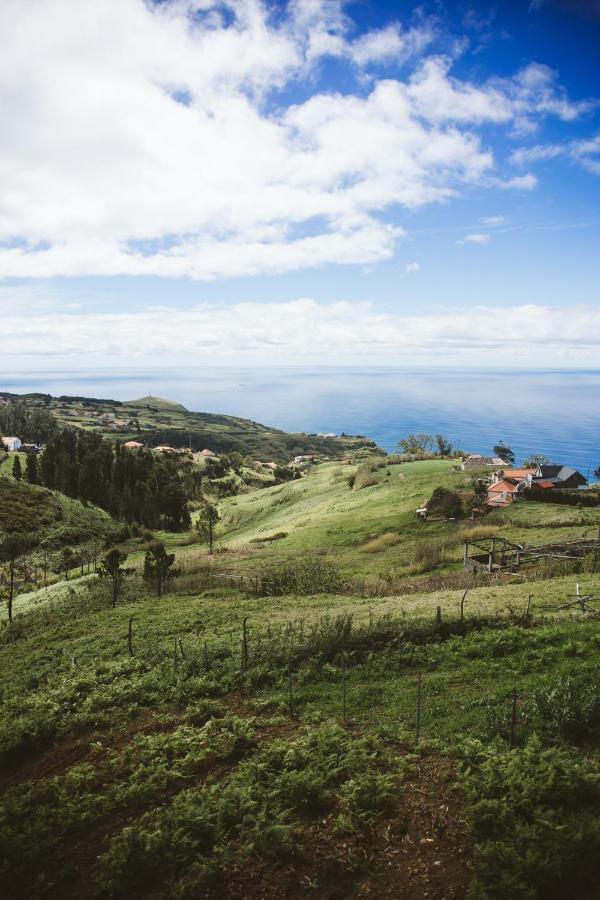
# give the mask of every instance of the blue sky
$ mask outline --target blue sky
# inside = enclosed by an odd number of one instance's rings
[[[291,3],[108,0],[100,5],[94,0],[5,0],[0,11],[0,284],[3,359],[16,371],[148,365],[319,364],[590,367],[599,364],[600,202],[600,4],[595,0],[509,0],[495,4],[435,2],[419,4],[301,0]]]

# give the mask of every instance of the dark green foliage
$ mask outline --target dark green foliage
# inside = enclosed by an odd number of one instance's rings
[[[511,448],[505,445],[502,442],[495,446],[494,445],[493,451],[496,456],[504,461],[507,465],[513,465],[515,461],[515,455]]]
[[[439,515],[445,518],[461,518],[464,513],[463,504],[459,494],[455,491],[449,490],[442,487],[436,487],[432,494],[428,504],[428,512],[434,515]]]
[[[124,829],[100,862],[101,895],[124,895],[178,876],[192,865],[196,889],[213,878],[215,863],[228,864],[251,853],[264,857],[294,857],[301,852],[301,823],[335,806],[340,796],[346,827],[359,828],[371,821],[386,804],[389,793],[389,779],[377,772],[378,754],[372,741],[352,737],[337,725],[327,724],[292,740],[276,740],[257,752],[220,783],[180,792],[171,804],[150,814],[137,823]]]
[[[175,554],[168,554],[163,543],[157,541],[151,544],[145,555],[144,564],[144,580],[151,584],[157,596],[161,597],[164,592],[166,583],[171,574],[171,569],[175,560]]]
[[[435,443],[437,447],[437,451],[439,456],[450,456],[453,449],[452,445],[443,435],[439,433],[435,435]]]
[[[13,464],[12,471],[13,478],[17,481],[21,481],[22,477],[22,468],[19,455],[15,455]]]
[[[58,428],[57,422],[49,411],[42,406],[36,406],[30,407],[20,400],[15,400],[8,405],[0,407],[0,434],[18,436],[23,442],[40,444],[44,443],[57,432]]]
[[[212,504],[205,502],[201,509],[196,523],[196,527],[199,533],[208,546],[210,552],[212,555],[213,549],[215,529],[220,517],[217,508]]]
[[[187,488],[179,460],[164,456],[158,456],[146,451],[131,452],[119,446],[114,447],[97,433],[85,433],[63,428],[48,444],[41,458],[41,479],[44,485],[87,503],[93,503],[109,512],[114,517],[129,522],[137,522],[149,528],[164,528],[175,531],[185,530],[190,523]]]
[[[559,677],[535,692],[532,699],[532,713],[540,728],[551,737],[559,737],[571,743],[578,743],[600,739],[600,671],[576,677],[570,676]]]
[[[109,583],[113,608],[116,607],[118,600],[123,588],[125,577],[125,573],[122,567],[127,558],[127,554],[122,552],[117,548],[112,548],[106,555],[101,564],[99,571],[100,578]]]
[[[403,453],[416,454],[426,453],[432,450],[435,440],[429,433],[411,433],[397,442],[397,449]]]
[[[543,503],[548,503],[580,507],[596,507],[600,506],[600,492],[594,491],[587,492],[536,488],[535,484],[532,488],[525,489],[522,493],[523,499]]]
[[[27,454],[26,467],[27,482],[35,485],[39,484],[39,471],[37,454],[34,452],[30,452]]]
[[[565,897],[594,898],[600,877],[600,773],[567,750],[560,748],[544,749],[538,738],[532,738],[524,748],[502,753],[480,749],[469,754],[466,783],[471,809],[475,876],[468,895],[473,900],[560,900]]]

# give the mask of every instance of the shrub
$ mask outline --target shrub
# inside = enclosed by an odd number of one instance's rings
[[[536,691],[532,697],[533,710],[543,730],[551,734],[576,743],[587,740],[600,737],[600,705],[599,676],[581,675],[576,677],[562,677]]]

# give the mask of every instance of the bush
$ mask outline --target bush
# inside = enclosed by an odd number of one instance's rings
[[[598,676],[581,675],[576,677],[561,677],[549,685],[545,686],[534,693],[532,700],[534,714],[543,730],[551,735],[576,743],[600,737],[600,697]]]

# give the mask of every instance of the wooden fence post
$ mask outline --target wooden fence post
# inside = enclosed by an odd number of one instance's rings
[[[513,692],[512,705],[511,721],[510,742],[510,749],[514,749],[516,733],[517,715],[517,691],[515,688]]]
[[[345,655],[345,651],[342,651],[342,694],[343,716],[343,722],[345,723],[347,719],[347,715],[346,678]]]
[[[441,625],[442,621],[442,613],[441,606],[437,606],[436,611],[436,623],[438,626]]]
[[[129,656],[133,658],[134,652],[133,654],[132,637],[132,626],[134,618],[133,616],[129,618],[128,637],[128,648]]]
[[[420,736],[421,716],[422,688],[422,673],[419,671],[417,681],[417,701],[416,720],[415,739],[418,744]]]
[[[468,588],[467,588],[462,597],[460,607],[460,618],[462,622],[464,619],[464,606],[466,597],[468,592]]]
[[[243,696],[244,690],[244,673],[245,669],[244,662],[244,643],[242,638],[241,647],[241,658],[240,663],[241,661],[240,670],[240,695]]]
[[[248,664],[248,639],[247,620],[247,616],[243,620],[242,638],[243,658],[244,667],[247,668]]]
[[[289,709],[289,713],[290,719],[294,719],[293,692],[292,676],[291,661],[291,657],[289,654],[288,659],[288,689]]]

